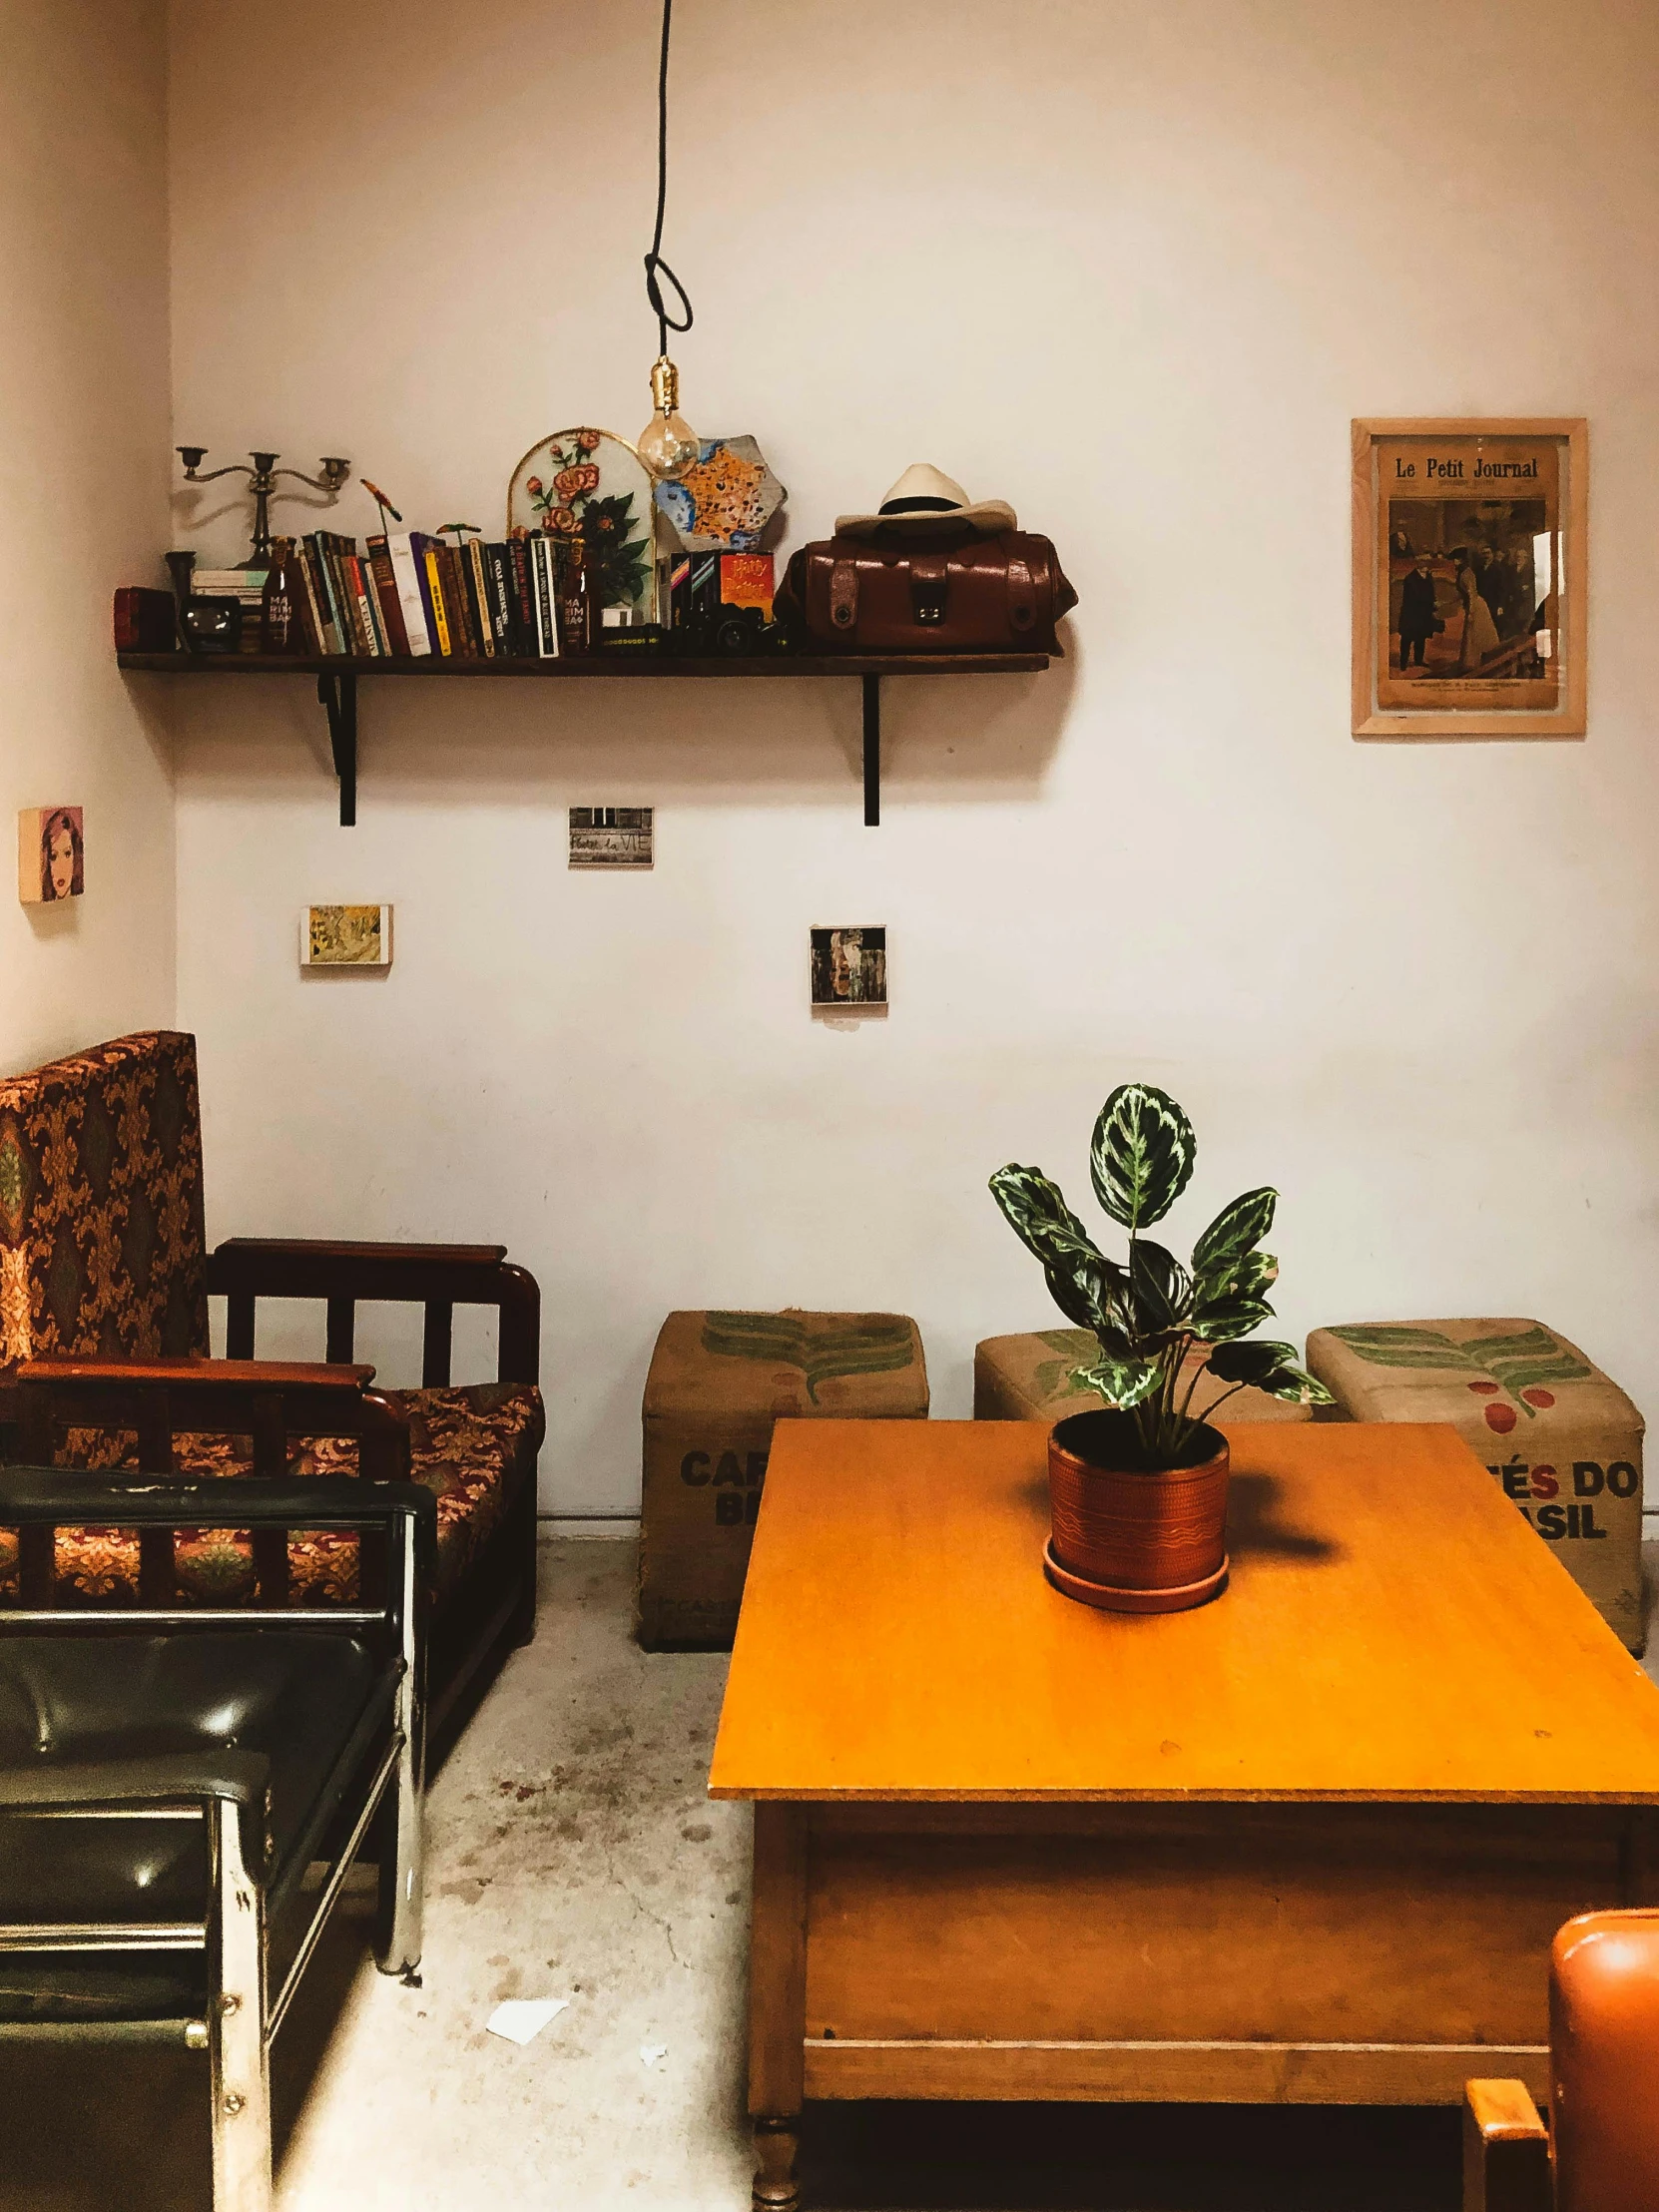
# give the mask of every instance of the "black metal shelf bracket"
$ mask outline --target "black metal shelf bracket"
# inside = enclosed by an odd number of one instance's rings
[[[339,787],[339,819],[341,827],[353,827],[356,821],[357,735],[357,686],[354,672],[320,675],[317,680],[317,697],[326,712],[333,763]]]
[[[880,818],[880,677],[866,672],[862,677],[862,756],[864,799],[864,826],[878,827]]]

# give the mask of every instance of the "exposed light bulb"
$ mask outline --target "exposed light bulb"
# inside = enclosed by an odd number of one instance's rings
[[[650,375],[655,412],[636,443],[640,459],[655,477],[678,477],[696,460],[700,444],[697,436],[678,411],[678,369],[666,353],[656,361]]]

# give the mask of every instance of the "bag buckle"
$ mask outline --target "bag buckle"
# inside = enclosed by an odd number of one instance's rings
[[[945,622],[948,587],[948,563],[943,557],[911,558],[909,565],[909,581],[912,619],[920,627],[937,627]]]

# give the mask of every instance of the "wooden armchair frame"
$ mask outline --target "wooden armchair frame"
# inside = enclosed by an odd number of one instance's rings
[[[1477,2079],[1466,2082],[1463,2116],[1464,2193],[1463,2212],[1552,2212],[1553,2191],[1548,2130],[1526,2085],[1515,2079]]]
[[[255,1474],[277,1478],[285,1471],[289,1436],[356,1435],[360,1474],[371,1479],[405,1479],[410,1469],[409,1419],[389,1398],[371,1388],[374,1369],[352,1363],[357,1302],[420,1304],[423,1314],[422,1388],[450,1384],[453,1312],[457,1305],[493,1306],[498,1313],[497,1381],[532,1385],[539,1382],[540,1292],[531,1274],[506,1260],[506,1247],[248,1239],[221,1242],[207,1260],[207,1295],[227,1299],[227,1358],[131,1362],[57,1358],[24,1362],[15,1372],[12,1407],[28,1457],[50,1461],[55,1434],[68,1425],[136,1430],[141,1471],[173,1473],[175,1435],[199,1431],[252,1435]],[[496,1527],[435,1623],[431,1638],[432,1722],[438,1737],[496,1652],[531,1640],[535,1619],[536,1495],[531,1479]],[[257,1360],[257,1303],[263,1298],[316,1301],[325,1305],[325,1361],[319,1365]],[[165,1605],[175,1597],[172,1531],[148,1528],[140,1535],[140,1601]],[[261,1603],[281,1603],[286,1593],[287,1551],[282,1531],[254,1531],[255,1571]],[[42,1604],[52,1578],[52,1532],[37,1528],[20,1532],[24,1603]],[[371,1589],[382,1570],[374,1541],[363,1538],[362,1571]]]

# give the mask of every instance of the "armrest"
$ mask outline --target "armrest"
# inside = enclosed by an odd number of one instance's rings
[[[45,1762],[0,1771],[0,1811],[50,1812],[60,1810],[147,1808],[166,1803],[223,1799],[248,1807],[263,1807],[268,1793],[270,1762],[264,1753],[205,1747],[189,1752],[101,1762],[95,1765],[57,1766]]]
[[[170,1432],[282,1433],[303,1435],[407,1433],[407,1420],[385,1396],[368,1388],[376,1372],[369,1366],[192,1359],[131,1362],[52,1358],[22,1362],[16,1372],[13,1417],[24,1424],[26,1447],[35,1458],[48,1456],[40,1441],[28,1442],[31,1415],[63,1423],[147,1429],[152,1423]]]
[[[136,1385],[159,1385],[184,1396],[234,1385],[283,1390],[302,1389],[333,1392],[344,1398],[358,1395],[375,1379],[373,1366],[187,1358],[124,1362],[58,1356],[26,1360],[15,1369],[15,1379],[21,1384],[74,1382],[89,1386],[132,1387]]]
[[[1463,2135],[1464,2149],[1464,2212],[1551,2212],[1552,2192],[1548,2134],[1526,2085],[1515,2079],[1476,2079],[1465,2083]]]
[[[361,1527],[410,1515],[416,1523],[417,1541],[435,1540],[436,1502],[431,1492],[417,1483],[314,1476],[282,1481],[259,1477],[188,1479],[147,1474],[27,1467],[0,1467],[0,1527],[87,1522],[127,1527]]]
[[[389,1302],[444,1300],[454,1303],[499,1304],[504,1281],[523,1273],[505,1264],[506,1246],[236,1238],[218,1244],[208,1261],[208,1287],[211,1295],[233,1295],[239,1291],[267,1297],[319,1298],[338,1296]]]

